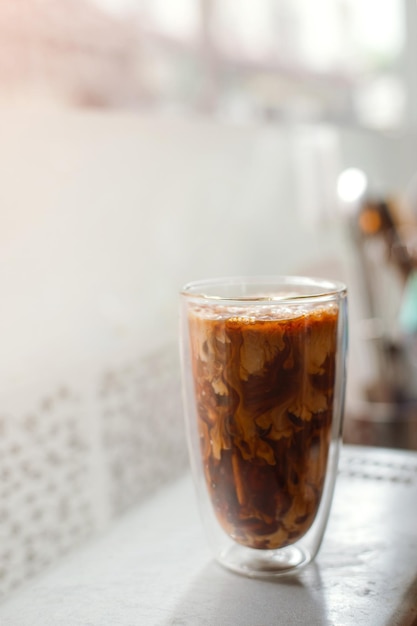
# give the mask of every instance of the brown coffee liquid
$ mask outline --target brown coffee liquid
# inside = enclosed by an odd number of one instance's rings
[[[254,310],[253,315],[223,307],[191,309],[189,315],[191,346],[199,431],[206,483],[214,510],[221,526],[238,543],[257,549],[273,549],[292,544],[307,532],[314,520],[319,506],[324,483],[331,433],[338,308],[333,305],[310,311],[286,312],[277,308],[263,309],[262,317]]]

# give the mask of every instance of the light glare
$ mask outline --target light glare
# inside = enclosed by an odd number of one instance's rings
[[[350,168],[345,170],[339,175],[337,185],[337,193],[340,200],[348,203],[357,201],[362,196],[366,189],[367,185],[367,178],[362,170],[355,168]]]

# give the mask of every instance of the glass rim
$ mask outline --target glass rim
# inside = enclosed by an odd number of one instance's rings
[[[180,295],[187,298],[212,302],[241,303],[292,303],[323,300],[331,300],[346,296],[348,287],[341,281],[322,278],[287,274],[289,275],[274,275],[234,276],[205,279],[186,283],[180,291]],[[259,288],[259,292],[255,294],[249,294],[233,292],[233,288],[246,287]],[[262,293],[262,288],[268,286],[271,292],[274,288],[286,289],[286,293]],[[215,288],[220,289],[231,288],[230,295],[216,293]],[[294,290],[304,288],[304,293],[290,292],[291,287]]]

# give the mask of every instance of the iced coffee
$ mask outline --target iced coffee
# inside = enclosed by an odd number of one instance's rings
[[[313,308],[287,308],[278,303],[260,307],[206,306],[197,303],[189,307],[188,316],[198,427],[206,484],[215,514],[224,531],[238,543],[255,549],[277,549],[294,543],[308,531],[314,521],[322,495],[331,436],[336,358],[338,306],[331,303]]]

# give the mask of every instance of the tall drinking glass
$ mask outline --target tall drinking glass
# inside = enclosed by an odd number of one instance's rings
[[[321,279],[285,277],[241,277],[210,280],[187,284],[181,292],[181,343],[183,390],[190,461],[202,519],[214,554],[218,561],[229,569],[254,577],[276,576],[294,571],[310,562],[319,549],[328,519],[335,483],[342,426],[346,372],[347,316],[347,293],[344,284]]]

